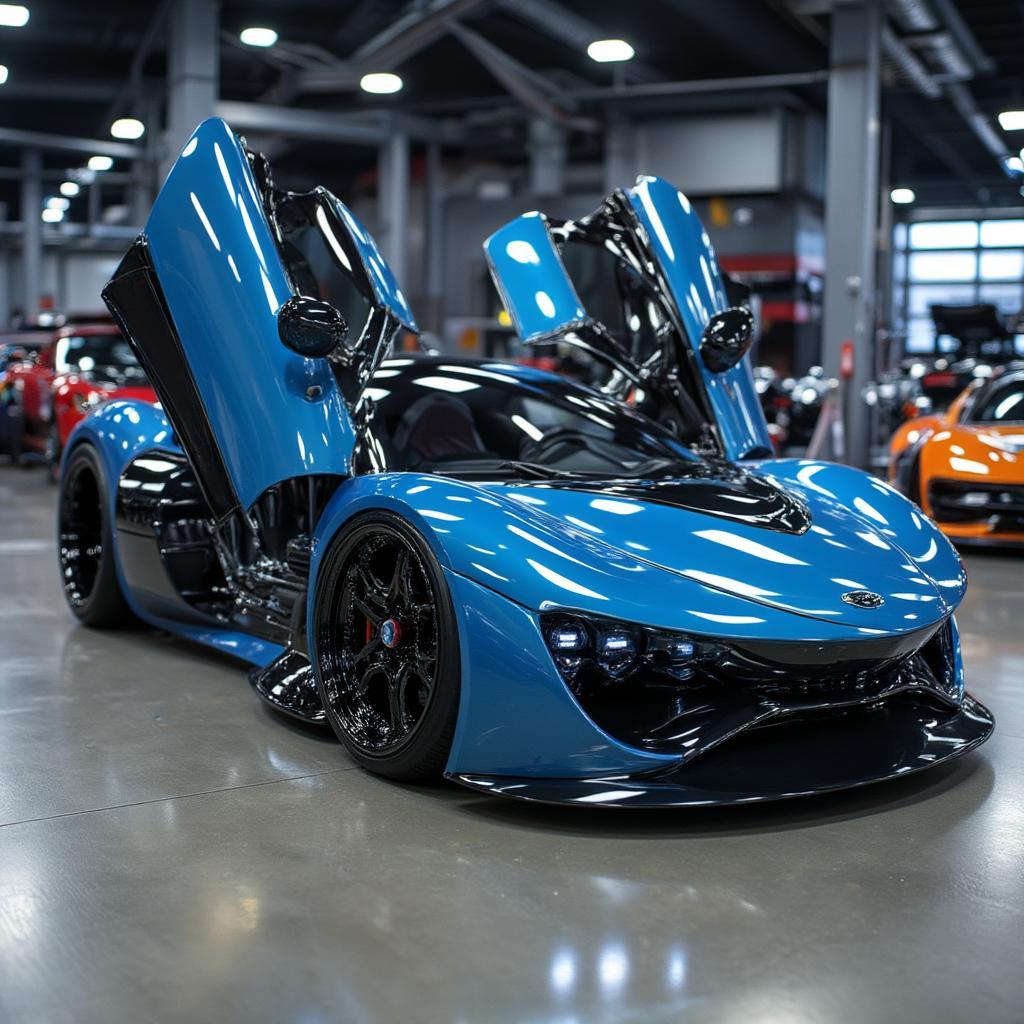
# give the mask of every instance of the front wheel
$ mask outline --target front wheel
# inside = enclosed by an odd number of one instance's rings
[[[313,613],[312,660],[325,713],[337,736],[360,764],[382,775],[407,781],[420,781],[439,777],[448,757],[458,713],[460,670],[458,635],[449,591],[439,564],[421,535],[399,516],[381,512],[360,516],[339,535],[326,555],[318,576]]]
[[[61,477],[58,501],[58,554],[64,593],[72,612],[86,625],[99,628],[129,625],[135,622],[120,587],[114,563],[113,532],[105,485],[106,477],[98,455],[90,445],[82,444],[71,453]]]

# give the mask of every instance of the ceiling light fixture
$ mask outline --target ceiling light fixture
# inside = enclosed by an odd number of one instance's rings
[[[403,88],[403,80],[399,75],[389,72],[373,72],[363,75],[360,81],[360,86],[364,91],[374,94],[395,94]]]
[[[41,213],[42,220],[47,223],[60,223],[64,218],[65,215],[63,210],[48,207],[43,209]]]
[[[600,39],[590,43],[587,49],[588,56],[595,61],[601,63],[623,62],[630,60],[634,57],[634,49],[629,43],[621,39]]]
[[[106,171],[111,169],[114,161],[110,156],[104,155],[93,155],[87,162],[88,169],[94,171]]]
[[[1012,155],[1004,158],[1004,164],[1008,172],[1014,174],[1024,174],[1024,157]]]
[[[8,81],[9,73],[7,66],[0,64],[0,86]]]
[[[118,139],[133,140],[141,138],[145,132],[145,127],[142,121],[135,118],[119,118],[113,122],[110,128],[110,132],[111,136]]]
[[[243,29],[239,35],[240,41],[244,44],[252,47],[267,48],[274,46],[280,37],[275,30],[265,27],[254,26]]]
[[[1001,112],[998,116],[998,120],[1002,129],[1007,131],[1016,130],[1024,130],[1024,110],[1009,110]]]
[[[22,27],[29,21],[30,13],[28,8],[20,5],[0,4],[0,26],[7,27]]]
[[[891,189],[890,198],[893,203],[902,205],[914,203],[916,195],[912,189],[904,187]]]
[[[63,196],[71,198],[76,197],[80,191],[80,187],[78,183],[70,180],[62,183],[59,190]]]
[[[47,198],[44,205],[49,209],[57,209],[65,212],[70,206],[70,200],[62,196],[52,196]]]

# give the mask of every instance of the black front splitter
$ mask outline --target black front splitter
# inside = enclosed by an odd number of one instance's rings
[[[653,808],[747,804],[806,796],[853,788],[912,774],[962,756],[988,739],[995,722],[987,707],[967,695],[957,709],[937,709],[934,705],[905,699],[813,718],[751,729],[689,762],[653,773],[588,779],[512,777],[451,773],[447,778],[477,791],[524,801],[571,806]]]

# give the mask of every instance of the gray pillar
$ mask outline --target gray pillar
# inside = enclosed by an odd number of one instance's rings
[[[545,119],[534,119],[529,126],[529,189],[531,196],[540,198],[561,196],[564,192],[567,151],[566,133],[561,127]]]
[[[634,182],[637,174],[636,137],[633,121],[623,112],[617,110],[609,116],[606,126],[604,141],[604,189],[607,194],[616,189],[630,187]]]
[[[40,151],[28,148],[22,155],[22,175],[20,200],[22,229],[22,293],[19,300],[26,323],[35,323],[38,315],[41,286],[43,248],[41,215],[42,201],[41,170],[42,164]]]
[[[848,339],[854,343],[855,373],[845,390],[846,462],[866,467],[868,459],[868,409],[861,399],[861,389],[872,373],[875,329],[875,247],[878,194],[880,8],[877,0],[868,1],[834,8],[831,17],[831,54],[828,99],[826,213],[826,269],[823,334],[823,362],[827,375],[838,378],[842,343]]]
[[[164,173],[168,171],[193,130],[202,121],[212,115],[219,96],[219,4],[211,0],[175,0],[170,13],[167,137],[163,165]]]
[[[87,211],[88,231],[90,236],[94,235],[100,222],[101,213],[102,186],[97,176],[88,186],[87,201]]]
[[[425,327],[440,336],[442,329],[444,285],[443,217],[443,198],[440,162],[440,145],[432,141],[427,147],[425,197],[425,227],[424,250],[426,313]]]
[[[409,194],[409,166],[410,158],[409,137],[403,132],[395,129],[380,151],[378,164],[379,176],[378,214],[383,234],[383,252],[395,275],[401,288],[407,289],[408,250]]]
[[[5,329],[10,326],[11,312],[10,273],[10,266],[7,252],[0,250],[0,327]]]

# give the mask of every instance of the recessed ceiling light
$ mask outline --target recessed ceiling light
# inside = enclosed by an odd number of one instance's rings
[[[51,196],[46,199],[45,203],[45,207],[51,209],[57,209],[65,212],[70,206],[70,201],[66,197],[60,196]]]
[[[42,220],[47,223],[60,223],[64,218],[64,211],[54,208],[44,208],[41,213]]]
[[[78,183],[70,180],[63,182],[60,186],[60,191],[63,196],[72,198],[78,195],[80,191],[80,187]]]
[[[254,47],[266,48],[274,46],[279,38],[278,32],[270,28],[254,26],[245,28],[240,32],[239,37],[243,44]]]
[[[1008,172],[1016,174],[1024,173],[1024,157],[1012,155],[1004,158],[1004,164]]]
[[[399,75],[389,72],[374,72],[363,75],[360,81],[360,86],[364,91],[375,94],[393,94],[403,89],[403,81]]]
[[[114,161],[110,156],[104,155],[95,155],[90,157],[87,163],[88,170],[97,171],[106,171],[111,169]]]
[[[998,116],[999,124],[1005,130],[1024,130],[1024,110],[1009,110],[1001,112]]]
[[[9,27],[22,27],[28,22],[30,15],[29,8],[19,5],[0,4],[0,26]]]
[[[0,86],[8,81],[9,73],[7,66],[0,64]]]
[[[114,138],[130,140],[135,140],[141,138],[145,132],[145,126],[141,121],[135,118],[121,118],[114,121],[110,128],[110,133]]]
[[[601,63],[630,61],[634,56],[634,49],[629,43],[621,39],[602,39],[591,42],[587,49],[588,56],[595,61]]]
[[[890,198],[892,202],[898,204],[910,204],[914,202],[916,198],[916,194],[912,189],[904,187],[891,189]]]

